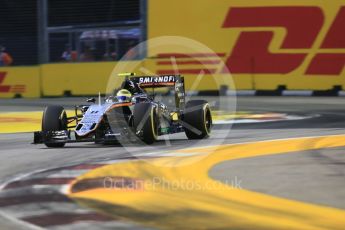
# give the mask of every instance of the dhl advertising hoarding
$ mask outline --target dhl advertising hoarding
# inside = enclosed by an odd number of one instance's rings
[[[190,0],[186,1],[182,0],[167,1],[149,0],[148,9],[148,37],[152,38],[169,35],[180,36],[195,40],[204,44],[213,50],[217,57],[203,53],[204,57],[203,66],[207,65],[207,71],[222,75],[231,73],[237,89],[253,89],[272,90],[282,86],[288,89],[301,89],[324,90],[341,87],[345,90],[345,0],[282,0],[278,1],[266,0]],[[177,53],[176,60],[173,64],[178,65],[179,71],[189,77],[203,69],[189,59],[197,54],[188,54],[183,48],[179,49],[167,47],[153,53],[149,46],[149,56],[156,57]],[[157,60],[157,72],[171,72],[171,64]],[[222,63],[217,59],[223,59]],[[220,63],[225,66],[219,66]]]
[[[114,66],[114,62],[104,62],[100,63],[94,62],[88,63],[69,63],[47,64],[41,65],[42,90],[43,96],[52,96],[75,95],[95,95],[99,92],[104,93],[107,83],[107,81]]]
[[[117,74],[113,73],[115,67],[120,64],[117,62],[89,62],[87,63],[67,63],[47,64],[41,65],[42,93],[43,96],[70,96],[97,95],[99,92],[103,94],[111,92],[106,92],[107,87],[111,87],[111,85],[109,86],[111,80],[117,77]],[[140,66],[141,61],[127,61],[119,63],[124,66],[123,69],[125,70],[127,66]],[[136,71],[137,69],[130,69]]]
[[[23,97],[34,98],[40,96],[40,82],[39,67],[2,67],[0,70],[0,98],[12,98],[19,95]]]
[[[172,1],[148,0],[147,15],[147,58],[136,62],[136,68],[124,70],[128,72],[139,70],[138,74],[174,74],[179,73],[186,76],[186,89],[205,90],[218,89],[220,85],[214,82],[215,76],[232,78],[234,83],[227,86],[239,90],[251,89],[262,90],[272,90],[285,88],[289,90],[316,90],[345,89],[345,0],[282,0],[278,1],[268,0],[176,0]],[[109,78],[118,62],[103,62],[97,63],[46,64],[35,67],[0,67],[0,98],[9,98],[19,95],[26,97],[77,95],[87,95],[105,93]],[[157,45],[156,39],[164,36],[174,36],[183,40],[176,39],[169,45],[164,44],[164,40]],[[202,44],[207,48],[199,49],[188,43],[184,44],[183,39]],[[197,88],[191,86],[198,80]]]

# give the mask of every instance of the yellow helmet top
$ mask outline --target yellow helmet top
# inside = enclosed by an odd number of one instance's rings
[[[129,91],[125,89],[122,89],[118,91],[116,95],[116,97],[117,97],[119,101],[130,101],[132,96],[132,95]]]
[[[122,96],[131,97],[132,95],[129,91],[125,89],[122,89],[118,91],[117,96]]]

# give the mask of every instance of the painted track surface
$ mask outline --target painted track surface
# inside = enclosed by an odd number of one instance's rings
[[[260,112],[282,112],[294,114],[317,114],[321,116],[305,120],[276,122],[257,124],[244,124],[234,125],[230,134],[226,136],[225,143],[238,143],[252,141],[271,140],[283,138],[339,134],[343,134],[345,129],[345,109],[341,98],[295,98],[243,97],[238,99],[238,109],[247,111]],[[62,150],[48,149],[42,146],[34,146],[29,144],[32,140],[32,134],[0,134],[0,180],[4,182],[18,175],[49,168],[58,168],[66,165],[85,164],[102,161],[114,160],[128,157],[128,153],[120,147],[96,146],[92,144],[73,144]],[[37,101],[23,100],[0,100],[0,111],[34,111],[41,110],[47,104],[66,104],[71,105],[78,103],[76,98],[72,101],[61,99],[46,99]],[[244,167],[243,163],[234,161],[229,165],[223,166],[212,176],[221,180],[227,177],[227,167],[237,166],[236,170],[248,171],[247,175],[241,173],[243,177],[247,176],[252,178],[255,173],[250,174],[261,166],[252,159],[251,167]],[[281,191],[287,191],[296,185],[293,181],[279,191],[270,191],[270,185],[258,182],[254,184],[248,184],[247,188],[268,193],[274,195],[283,195]],[[186,141],[184,135],[176,135],[171,147],[163,148],[180,149],[189,147],[191,141]],[[343,179],[343,158],[334,160],[340,164],[333,164],[331,169],[342,173],[334,173],[333,177],[340,181]],[[308,165],[309,161],[302,161],[300,172],[307,178],[312,179],[314,174],[303,164]],[[344,202],[344,199],[332,201],[320,201],[321,197],[310,198],[307,202],[331,205],[337,202]],[[224,137],[227,127],[218,127],[210,140]],[[20,227],[14,222],[6,221],[6,217],[0,217],[1,229],[9,228],[13,225]],[[150,155],[144,148],[136,146],[130,148],[134,153]],[[299,191],[300,195],[289,197],[295,199],[306,200],[302,197],[308,196],[309,189]],[[276,174],[276,168],[266,172],[266,177],[279,179]],[[329,191],[321,184],[327,181],[320,181],[318,189],[320,194],[325,194]],[[291,171],[295,169],[293,164],[288,161],[284,166],[284,171]],[[339,194],[337,197],[344,195],[344,188],[340,186],[338,190]],[[275,163],[274,157],[268,157],[267,161]],[[327,154],[320,154],[320,159],[328,158]],[[312,163],[323,165],[324,161],[320,160]],[[162,142],[155,146],[165,146]],[[343,204],[336,207],[343,208]],[[121,227],[126,229],[126,224]],[[209,141],[205,141],[206,146]]]
[[[240,178],[243,189],[249,190],[284,198],[333,207],[345,210],[345,190],[344,186],[345,168],[343,167],[345,163],[345,147],[334,148],[304,151],[292,153],[275,155],[276,156],[263,156],[224,162],[217,165],[209,172],[211,177],[224,182],[231,181],[231,178]],[[273,172],[276,176],[271,176]]]

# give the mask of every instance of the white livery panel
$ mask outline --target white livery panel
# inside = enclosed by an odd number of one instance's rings
[[[109,110],[112,105],[111,103],[105,103],[107,104],[99,105],[91,105],[84,115],[82,119],[77,126],[75,131],[78,136],[84,136],[90,133],[96,129],[104,114],[107,110]]]

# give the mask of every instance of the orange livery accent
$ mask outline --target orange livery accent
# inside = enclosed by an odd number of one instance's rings
[[[106,112],[107,112],[115,108],[126,106],[130,106],[134,104],[130,102],[129,103],[125,103],[117,104],[112,105]]]

